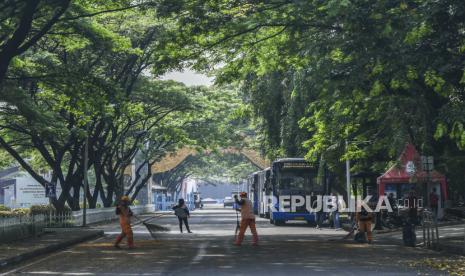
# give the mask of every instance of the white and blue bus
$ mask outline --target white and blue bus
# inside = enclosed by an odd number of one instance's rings
[[[251,200],[253,204],[253,208],[254,214],[258,214],[259,198],[258,194],[259,194],[258,182],[258,178],[260,173],[260,171],[258,171],[251,174],[247,177],[247,184],[245,192],[247,192],[249,200]]]
[[[313,165],[302,158],[285,158],[276,160],[272,163],[268,186],[264,188],[267,199],[278,198],[281,196],[300,196],[307,198],[318,195],[329,195],[331,188],[330,179],[324,168],[320,174],[318,174],[319,169],[317,165]],[[267,214],[265,211],[265,216],[269,217],[271,223],[277,225],[282,225],[291,220],[298,220],[305,221],[310,224],[315,224],[315,214],[308,211],[305,205],[295,207],[295,212],[284,212],[277,200],[274,204],[274,209],[271,208],[269,203],[265,203],[268,208]],[[292,210],[292,200],[286,207]]]

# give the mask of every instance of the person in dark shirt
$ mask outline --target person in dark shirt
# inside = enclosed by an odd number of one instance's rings
[[[388,198],[389,203],[393,211],[396,212],[397,210],[397,203],[393,193],[389,193]]]
[[[175,212],[175,215],[178,217],[179,223],[180,232],[183,233],[183,226],[182,228],[183,223],[183,221],[185,225],[188,232],[188,233],[192,233],[190,230],[188,222],[188,219],[190,216],[189,210],[185,204],[185,203],[184,199],[179,199],[178,204],[172,208]]]
[[[411,223],[412,223],[415,225],[417,224],[418,218],[418,200],[414,189],[413,189],[409,192],[409,196],[407,197],[408,207],[408,217]]]
[[[435,218],[437,217],[438,209],[439,197],[437,193],[436,192],[436,188],[433,188],[432,191],[429,196],[429,201],[430,207]]]

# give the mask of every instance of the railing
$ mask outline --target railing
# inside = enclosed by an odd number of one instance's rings
[[[156,202],[154,206],[156,211],[167,211],[171,210],[174,205],[176,205],[177,204],[173,201],[165,201],[161,202]]]
[[[67,228],[76,226],[76,221],[72,213],[70,212],[51,212],[45,216],[45,227],[48,228]]]
[[[423,212],[423,224],[422,222],[423,230],[423,247],[438,249],[439,247],[439,232],[438,228],[437,219],[434,214],[430,211],[425,209]]]
[[[73,227],[75,223],[73,218],[71,212],[52,212],[44,214],[24,215],[12,217],[0,217],[0,242],[7,242],[30,237],[42,234],[46,228],[64,228]]]
[[[41,233],[44,227],[41,225],[44,220],[43,216],[39,217],[27,216],[18,216],[15,217],[0,218],[0,241],[6,242],[19,239],[28,237],[32,235],[37,235]]]
[[[7,242],[38,235],[44,232],[46,228],[67,228],[81,226],[82,224],[82,211],[62,212],[50,211],[52,212],[32,215],[26,215],[11,217],[0,217],[0,242]],[[87,222],[90,223],[109,222],[118,218],[113,207],[108,208],[103,208],[88,210],[87,213]],[[153,205],[130,206],[135,215],[153,211]]]

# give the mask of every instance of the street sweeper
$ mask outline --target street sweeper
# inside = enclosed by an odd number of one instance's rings
[[[133,232],[131,226],[131,218],[133,214],[130,208],[130,200],[128,196],[122,196],[116,207],[116,213],[119,217],[120,226],[122,231],[118,236],[115,242],[114,246],[119,249],[120,247],[119,245],[125,236],[126,237],[128,246],[130,249],[134,248],[133,236]]]
[[[236,194],[234,197],[236,205],[240,207],[241,216],[240,229],[239,233],[234,244],[240,246],[244,238],[245,231],[249,226],[253,236],[252,245],[258,245],[258,235],[256,229],[255,216],[253,212],[253,205],[251,201],[247,197],[247,192],[240,192],[240,201]]]

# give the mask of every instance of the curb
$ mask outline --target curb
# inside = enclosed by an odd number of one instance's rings
[[[465,256],[465,252],[463,248],[464,247],[450,245],[446,245],[440,244],[438,248],[426,248],[423,246],[423,242],[416,244],[416,248],[426,251],[432,251],[436,252],[445,253],[449,255],[454,255]]]
[[[438,224],[438,228],[441,229],[441,227],[453,226],[460,225],[464,224],[464,221],[450,221],[452,222],[447,222]],[[373,233],[382,234],[397,232],[402,232],[402,227],[398,227],[400,228],[387,229],[383,230],[375,230],[373,231],[377,231]],[[422,226],[418,226],[419,228],[420,230]]]
[[[98,231],[91,233],[66,241],[60,243],[54,244],[41,248],[28,252],[11,257],[0,260],[0,268],[2,269],[8,266],[14,265],[39,256],[47,254],[52,253],[61,249],[67,248],[67,247],[93,239],[104,235],[104,231]]]

